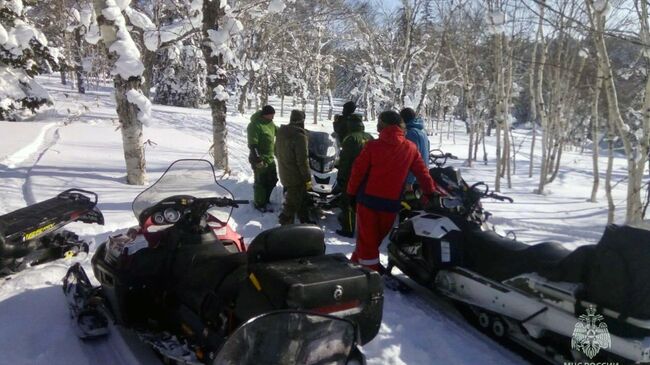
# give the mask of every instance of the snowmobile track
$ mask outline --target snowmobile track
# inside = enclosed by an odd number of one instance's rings
[[[435,294],[429,289],[417,283],[403,274],[390,275],[401,284],[405,286],[406,290],[387,289],[393,291],[399,295],[403,295],[418,308],[425,312],[436,316],[438,320],[450,322],[464,330],[468,335],[481,342],[484,342],[505,356],[518,358],[522,364],[526,364],[531,363],[529,359],[530,354],[524,349],[520,349],[519,346],[515,347],[509,345],[505,346],[470,323],[466,318],[452,302]],[[540,362],[532,362],[533,364],[540,364]]]

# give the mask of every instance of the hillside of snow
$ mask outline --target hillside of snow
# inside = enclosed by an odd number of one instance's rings
[[[99,205],[107,224],[101,226],[76,223],[66,227],[96,243],[137,223],[131,209],[131,201],[145,187],[126,185],[121,139],[111,89],[107,88],[81,95],[60,84],[56,77],[40,77],[41,81],[55,99],[55,107],[26,122],[0,122],[0,132],[3,140],[0,149],[0,215],[48,198],[67,188],[83,188],[99,194]],[[531,243],[554,240],[571,247],[597,242],[605,227],[608,206],[602,190],[597,203],[586,202],[591,190],[591,158],[589,152],[567,151],[563,157],[563,166],[556,181],[547,187],[547,195],[532,194],[538,180],[527,177],[530,136],[524,131],[515,131],[515,146],[521,146],[511,190],[503,187],[502,193],[513,198],[515,203],[485,201],[485,207],[494,214],[491,221],[498,233],[513,231],[519,240]],[[77,339],[68,320],[68,313],[61,290],[61,280],[71,260],[60,261],[31,268],[0,282],[0,364],[116,364],[109,351],[90,351],[88,344]],[[448,311],[445,305],[425,305],[412,296],[386,290],[383,322],[378,336],[363,348],[370,364],[518,364],[527,362],[522,357],[502,347]],[[210,160],[211,122],[209,109],[191,109],[153,105],[153,122],[144,129],[148,180],[153,183],[172,161],[182,158],[202,158]],[[248,163],[245,132],[252,109],[244,115],[228,113],[228,142],[231,173],[223,177],[222,183],[240,199],[252,199],[253,176]],[[437,135],[431,137],[431,147],[454,153],[462,159],[449,162],[459,167],[468,182],[484,181],[493,186],[495,146],[492,139],[487,140],[488,164],[477,162],[473,168],[462,168],[462,161],[467,155],[467,139],[461,122],[455,125],[455,142],[444,133],[441,144]],[[234,211],[232,219],[247,243],[262,231],[277,225],[277,213],[262,214],[248,205]],[[337,236],[334,231],[338,228],[334,212],[325,215],[319,223],[326,232],[327,252],[343,252],[349,256],[354,248],[354,240]],[[614,172],[614,183],[627,177],[624,159],[616,158]],[[625,181],[616,186],[614,194],[617,205],[624,208]],[[277,111],[276,124],[288,123],[290,104],[285,105],[284,117],[280,117],[278,100],[271,99]],[[281,188],[276,188],[272,197],[273,205],[279,209],[281,202]],[[316,129],[331,130],[331,122],[324,120]],[[365,128],[375,134],[376,121],[368,121]],[[90,256],[80,259],[90,274]],[[618,208],[617,221],[623,220],[624,211]],[[306,128],[312,129],[309,109]],[[605,171],[605,158],[600,171]]]

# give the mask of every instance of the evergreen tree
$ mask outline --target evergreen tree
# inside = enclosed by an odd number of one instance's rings
[[[171,46],[159,50],[158,61],[158,65],[165,65],[156,73],[154,84],[156,86],[155,103],[159,104],[186,107],[197,107],[201,104],[206,102],[206,86],[205,82],[206,74],[206,69],[205,62],[201,53],[201,49],[192,42],[179,42]]]
[[[50,49],[46,38],[42,32],[35,27],[25,15],[22,0],[0,0],[0,120],[14,120],[18,111],[28,109],[34,112],[41,106],[52,103],[52,99],[46,90],[37,83],[33,76],[51,71],[58,68],[56,49]]]

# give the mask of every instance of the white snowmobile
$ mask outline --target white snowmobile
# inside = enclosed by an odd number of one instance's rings
[[[309,131],[309,163],[311,175],[312,190],[308,192],[311,202],[311,206],[317,208],[330,209],[336,204],[336,200],[341,194],[340,190],[336,186],[338,171],[336,166],[339,158],[339,146],[337,141],[328,132]]]
[[[481,206],[480,199],[486,197],[502,200],[512,199],[490,192],[485,182],[468,186],[457,169],[438,164],[430,172],[435,181],[450,193],[450,198],[443,200],[442,206],[422,208],[415,202],[411,202],[413,209],[400,212],[400,224],[393,230],[388,248],[389,258],[388,273],[395,266],[415,282],[452,300],[468,318],[494,337],[512,340],[552,363],[579,362],[650,363],[650,265],[650,231],[628,227],[608,226],[598,245],[589,245],[570,251],[558,243],[550,242],[529,245],[499,235],[486,227],[489,215]],[[433,160],[447,159],[450,155],[439,154]]]

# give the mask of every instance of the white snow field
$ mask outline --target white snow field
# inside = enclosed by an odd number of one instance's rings
[[[137,224],[131,209],[131,201],[144,187],[126,185],[120,132],[116,128],[117,124],[111,88],[80,95],[59,84],[56,77],[41,77],[41,81],[54,97],[55,107],[26,122],[0,122],[0,215],[45,199],[65,189],[76,187],[99,193],[99,207],[105,215],[106,225],[71,224],[67,228],[98,244],[110,235]],[[0,282],[0,364],[114,364],[117,349],[100,350],[76,338],[68,319],[68,313],[61,287],[61,280],[72,261],[62,260],[31,268]],[[523,142],[512,189],[503,188],[501,192],[514,198],[514,204],[487,201],[485,206],[494,214],[492,220],[498,232],[515,231],[519,240],[532,243],[555,239],[570,247],[597,242],[606,224],[606,200],[602,191],[598,203],[587,203],[591,188],[591,158],[589,153],[567,152],[563,158],[563,166],[556,181],[547,188],[547,195],[532,194],[538,180],[527,178],[530,137],[523,133],[515,133],[515,146]],[[526,364],[526,359],[502,347],[466,323],[442,303],[427,305],[414,293],[406,295],[386,290],[382,327],[377,337],[363,348],[370,364]],[[208,152],[211,141],[211,122],[209,109],[188,109],[154,105],[152,122],[145,129],[147,169],[149,182],[154,182],[172,161],[182,158],[211,158]],[[251,199],[253,175],[248,164],[245,131],[251,111],[244,115],[228,114],[228,143],[232,173],[224,177],[223,183],[240,199]],[[247,243],[262,230],[277,226],[277,213],[261,214],[248,205],[234,211],[233,219]],[[326,214],[321,222],[327,236],[327,251],[351,254],[355,241],[335,235],[337,224],[334,213]],[[465,179],[470,182],[484,180],[491,186],[494,181],[494,146],[490,138],[487,147],[490,160],[489,164],[478,163],[471,169],[461,168]],[[466,158],[467,141],[462,124],[456,124],[456,143],[443,137],[442,147],[437,136],[431,136],[432,147],[440,147],[461,157]],[[624,159],[617,157],[614,174],[616,182],[627,176]],[[615,187],[615,201],[624,207],[625,181]],[[287,102],[283,119],[279,114],[279,104],[272,100],[277,109],[276,122],[287,123],[290,106]],[[277,208],[281,203],[281,188],[276,188],[272,199]],[[80,259],[87,270],[90,274],[90,256]],[[330,129],[331,122],[325,121],[317,129]],[[624,210],[618,209],[617,221],[622,221]],[[367,122],[367,129],[374,132],[376,124]],[[604,158],[600,170],[606,170]],[[463,161],[453,161],[460,167]]]

